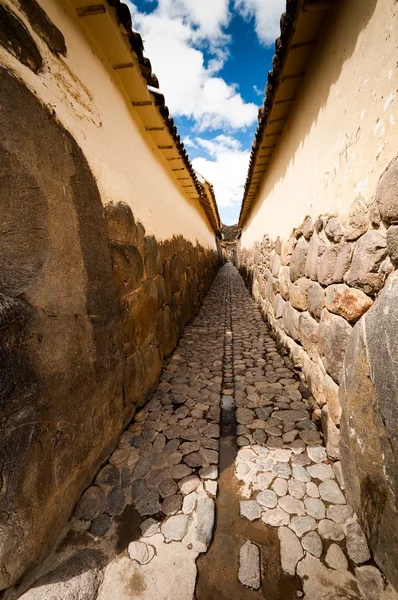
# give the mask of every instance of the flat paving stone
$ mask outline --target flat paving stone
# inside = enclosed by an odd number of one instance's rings
[[[258,547],[248,540],[241,548],[239,554],[239,563],[238,578],[241,584],[245,585],[245,586],[255,590],[259,589],[261,584],[260,573],[260,555]]]

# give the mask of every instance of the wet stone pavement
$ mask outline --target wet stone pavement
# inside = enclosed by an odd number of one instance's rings
[[[269,330],[236,269],[228,262],[219,272],[195,320],[188,325],[174,353],[166,363],[157,389],[148,404],[138,412],[132,425],[121,435],[118,446],[78,503],[74,515],[56,552],[45,562],[55,574],[52,595],[46,596],[49,587],[36,582],[35,590],[21,596],[27,600],[76,597],[86,600],[221,600],[225,599],[310,600],[396,600],[397,596],[371,560],[366,540],[355,515],[345,500],[340,464],[328,461],[321,434],[310,417],[308,388],[291,366],[289,359],[280,355]],[[64,596],[53,564],[64,565],[75,561],[80,566],[68,578],[68,595]]]

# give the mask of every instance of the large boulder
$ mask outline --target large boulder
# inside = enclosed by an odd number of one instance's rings
[[[398,309],[397,299],[398,289],[398,271],[388,278],[384,289],[372,307],[355,326],[346,351],[340,394],[342,408],[340,453],[348,499],[358,514],[363,525],[376,561],[392,584],[398,588],[398,566],[395,550],[398,546],[398,515],[397,505],[398,473],[397,469],[398,457]]]

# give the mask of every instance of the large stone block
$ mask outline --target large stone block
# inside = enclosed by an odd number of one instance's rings
[[[325,242],[316,234],[314,234],[311,239],[308,245],[307,257],[306,261],[305,270],[305,276],[309,278],[314,281],[317,281],[318,275],[319,260],[325,251],[327,246]]]
[[[274,277],[278,277],[279,272],[281,265],[281,261],[280,257],[276,252],[274,249],[271,253],[270,262],[270,269]]]
[[[290,263],[290,277],[292,282],[294,282],[301,277],[305,277],[305,270],[307,255],[308,244],[304,238],[300,238],[297,243],[292,253]]]
[[[348,322],[341,317],[330,313],[327,309],[323,309],[321,316],[319,334],[319,353],[327,371],[336,382],[339,383],[341,376],[345,352],[352,329]]]
[[[146,278],[154,278],[163,272],[163,267],[161,259],[159,254],[157,241],[154,236],[145,236],[142,246],[142,251],[145,269]]]
[[[2,371],[0,387],[0,532],[0,589],[11,586],[49,550],[58,537],[78,498],[89,483],[123,424],[121,308],[114,283],[102,203],[95,179],[78,144],[19,79],[0,68],[0,218],[1,292],[9,298],[2,307],[4,325],[0,331],[0,359]]]
[[[310,283],[309,279],[303,278],[299,278],[297,281],[289,286],[289,299],[292,306],[297,309],[303,311],[307,310],[308,306],[308,299],[307,294]]]
[[[290,302],[286,302],[283,308],[282,317],[282,322],[283,328],[294,340],[299,341],[299,313],[291,306]]]
[[[339,399],[339,387],[333,380],[329,375],[325,375],[323,382],[323,389],[327,404],[328,408],[329,415],[332,420],[334,424],[339,425],[342,411],[341,406]]]
[[[314,223],[311,217],[307,216],[304,221],[302,228],[303,235],[306,240],[310,240],[314,232]]]
[[[290,238],[290,239],[282,242],[281,249],[281,262],[283,266],[287,266],[290,264],[291,258],[292,253],[296,244],[296,239],[294,238]]]
[[[360,197],[356,198],[351,206],[349,214],[344,227],[344,238],[348,241],[353,241],[357,239],[367,231],[369,227],[370,218],[369,215],[369,210],[363,199]]]
[[[387,279],[385,287],[372,307],[355,326],[346,351],[340,397],[343,411],[341,421],[341,460],[348,499],[358,514],[363,525],[376,561],[388,579],[398,588],[398,566],[395,550],[398,546],[398,516],[397,505],[398,473],[397,469],[398,455],[398,365],[397,361],[398,351],[398,271]]]
[[[338,217],[331,217],[327,222],[325,229],[325,233],[328,238],[334,243],[338,243],[342,240],[344,232],[343,227]]]
[[[277,319],[281,318],[283,313],[283,309],[285,302],[280,294],[276,294],[274,298],[273,303],[273,307],[275,318]]]
[[[116,288],[120,296],[124,296],[138,287],[144,278],[144,269],[142,257],[140,252],[133,244],[110,241],[109,246],[112,260],[113,272],[113,277]]]
[[[158,296],[156,284],[151,280],[147,280],[142,283],[140,287],[125,297],[123,303],[123,317],[122,319],[125,351],[127,355],[134,353],[144,342],[148,337],[153,329],[159,305],[158,302]]]
[[[152,343],[147,343],[126,359],[124,385],[124,401],[125,405],[134,404],[139,407],[144,405],[155,389],[162,369],[162,361],[161,361],[158,348]]]
[[[385,279],[385,271],[382,264],[387,255],[387,244],[385,235],[378,231],[374,230],[370,230],[359,239],[356,245],[352,258],[351,266],[344,279],[349,286],[361,289],[366,293],[371,294],[375,294],[383,287]]]
[[[170,275],[171,289],[172,293],[178,292],[183,286],[185,282],[185,267],[183,257],[177,253],[172,259],[170,263]]]
[[[387,248],[390,259],[392,263],[396,266],[398,265],[398,225],[391,225],[387,231]]]
[[[351,322],[355,322],[373,305],[373,300],[363,292],[354,288],[350,288],[345,284],[336,284],[329,286],[326,290],[326,308],[331,312],[339,315]]]
[[[307,292],[308,309],[311,315],[318,320],[320,319],[322,311],[325,306],[325,292],[319,283],[312,281],[309,286]]]
[[[279,281],[279,289],[281,294],[284,299],[285,300],[289,300],[289,287],[291,284],[290,273],[290,269],[286,266],[282,266],[280,269],[278,283]]]
[[[317,351],[318,343],[319,329],[319,325],[317,321],[311,317],[311,315],[307,311],[300,313],[299,320],[299,338],[305,350],[311,355],[312,353]]]
[[[305,352],[302,362],[303,362],[302,367],[306,380],[308,386],[318,405],[323,406],[326,401],[323,382],[326,374],[324,366],[319,356],[314,353],[311,360]]]
[[[178,337],[178,333],[177,328],[176,319],[169,306],[166,306],[164,310],[164,319],[163,321],[164,325],[163,342],[163,355],[165,359],[170,356],[175,347],[177,343]]]
[[[329,411],[328,405],[324,405],[321,412],[322,428],[324,436],[327,454],[329,458],[337,460],[339,459],[340,455],[339,443],[340,439],[340,432],[333,421],[330,416]]]
[[[342,243],[332,245],[326,249],[319,261],[317,277],[320,284],[325,285],[330,285],[334,283],[339,283],[344,281],[344,276],[349,268],[353,250],[353,246],[351,243],[341,242]]]
[[[382,176],[377,187],[375,199],[382,219],[389,223],[398,221],[398,160],[396,157],[389,165]]]
[[[122,243],[132,244],[138,247],[144,239],[145,231],[140,222],[136,223],[130,206],[123,202],[111,202],[104,206],[104,213],[106,221],[107,235],[109,240],[112,241]]]

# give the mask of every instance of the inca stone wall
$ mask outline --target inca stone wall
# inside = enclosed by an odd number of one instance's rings
[[[6,69],[0,68],[0,129],[0,244],[2,263],[0,278],[0,349],[1,361],[0,394],[0,590],[11,586],[52,547],[81,494],[117,443],[118,436],[134,414],[136,407],[144,404],[154,390],[162,368],[162,360],[171,353],[185,325],[197,309],[219,266],[219,253],[184,240],[181,236],[161,242],[145,234],[144,227],[135,221],[130,208],[121,203],[103,205],[96,181],[77,142],[24,84]]]
[[[108,204],[105,209],[109,246],[112,258],[114,282],[121,301],[122,315],[123,349],[126,359],[123,392],[125,419],[126,425],[131,419],[137,406],[142,406],[154,391],[162,369],[162,361],[170,355],[175,347],[184,327],[197,311],[203,298],[210,286],[219,267],[221,254],[194,244],[177,235],[174,239],[157,242],[155,236],[146,236],[142,224],[136,222],[129,206],[120,202]]]
[[[271,240],[267,235],[250,250],[239,249],[237,259],[239,268],[281,346],[289,352],[296,367],[303,371],[309,386],[314,420],[321,422],[329,457],[334,460],[341,459],[349,499],[358,513],[369,539],[376,560],[392,582],[398,587],[398,568],[391,549],[396,547],[398,536],[396,494],[398,481],[396,463],[398,455],[397,440],[397,334],[398,312],[396,299],[398,290],[396,269],[398,253],[398,159],[389,165],[379,182],[374,200],[368,204],[359,196],[352,204],[348,217],[344,220],[332,215],[321,215],[314,221],[308,216],[287,240]]]

